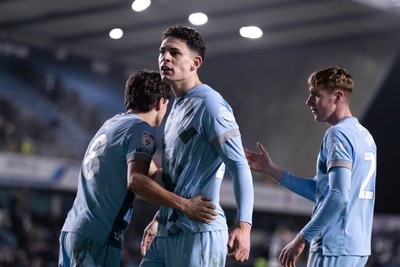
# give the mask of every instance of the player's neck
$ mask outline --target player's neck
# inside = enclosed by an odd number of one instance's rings
[[[193,88],[201,84],[201,81],[200,81],[198,76],[196,75],[195,79],[192,79],[188,81],[177,82],[172,85],[172,88],[176,97],[181,97]]]
[[[130,109],[125,113],[129,114],[133,114],[139,117],[144,121],[149,124],[149,125],[153,127],[157,127],[158,126],[156,122],[156,114],[154,111],[154,110],[147,112],[142,113],[140,112],[135,112],[131,109]]]

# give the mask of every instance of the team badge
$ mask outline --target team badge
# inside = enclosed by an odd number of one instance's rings
[[[223,123],[225,122],[229,124],[234,123],[235,121],[235,119],[233,113],[229,111],[226,107],[223,106],[219,108],[218,116],[220,121]]]

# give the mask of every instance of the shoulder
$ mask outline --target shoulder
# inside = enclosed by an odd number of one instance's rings
[[[355,129],[359,127],[362,127],[357,118],[352,117],[350,118],[346,118],[342,120],[335,125],[331,126],[326,132],[327,137],[328,136],[349,136],[353,134]]]
[[[230,110],[231,109],[228,103],[219,92],[218,92],[209,86],[205,84],[201,84],[197,89],[196,92],[196,96],[201,98],[201,103],[207,111],[208,110],[214,112],[219,109],[223,106],[229,109]]]
[[[224,99],[223,98],[220,93],[219,93],[207,84],[199,84],[191,93],[192,97],[199,97],[204,99],[208,101],[212,101],[220,99]]]
[[[155,135],[156,129],[143,120],[139,117],[135,115],[130,115],[129,118],[126,118],[124,124],[120,129],[121,133],[121,136],[125,139],[129,140],[131,138],[135,138],[133,139],[139,138],[144,139],[151,138],[153,139]]]

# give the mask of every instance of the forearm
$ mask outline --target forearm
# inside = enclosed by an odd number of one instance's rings
[[[309,242],[327,226],[343,210],[346,206],[349,200],[349,191],[351,180],[351,170],[344,168],[335,168],[335,170],[329,172],[330,187],[328,195],[327,194],[326,199],[322,205],[314,215],[310,222],[304,227],[300,233],[303,238]]]
[[[274,164],[272,164],[268,170],[265,173],[268,175],[278,183],[280,183],[280,182],[284,176],[285,172],[285,171],[278,166]]]
[[[233,179],[234,194],[237,205],[238,212],[237,213],[237,220],[240,222],[246,222],[252,225],[252,214],[254,203],[254,194],[252,178],[251,173],[247,166],[246,165],[234,168],[229,171]]]
[[[133,192],[141,196],[145,200],[151,203],[156,205],[160,205],[170,207],[178,210],[183,212],[185,199],[177,195],[176,194],[165,189],[156,182],[151,179],[145,175],[138,173],[133,173],[134,178],[130,179],[130,181],[128,185],[128,189]]]
[[[237,214],[238,218],[237,217],[238,221],[246,222],[250,224],[252,223],[252,214],[254,203],[254,194],[252,176],[251,172],[244,154],[240,139],[238,136],[227,141],[221,145],[221,156],[226,166],[227,170],[230,174],[232,178],[234,190],[234,194],[238,210]]]
[[[313,179],[296,176],[288,172],[284,172],[281,179],[279,180],[279,184],[285,187],[295,193],[311,201],[315,201],[316,183]]]

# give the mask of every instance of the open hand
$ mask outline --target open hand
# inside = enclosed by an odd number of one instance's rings
[[[213,220],[215,220],[218,213],[215,211],[216,207],[211,201],[211,198],[203,196],[197,196],[186,200],[186,202],[182,211],[185,215],[194,220],[196,220],[205,223],[209,223]]]

